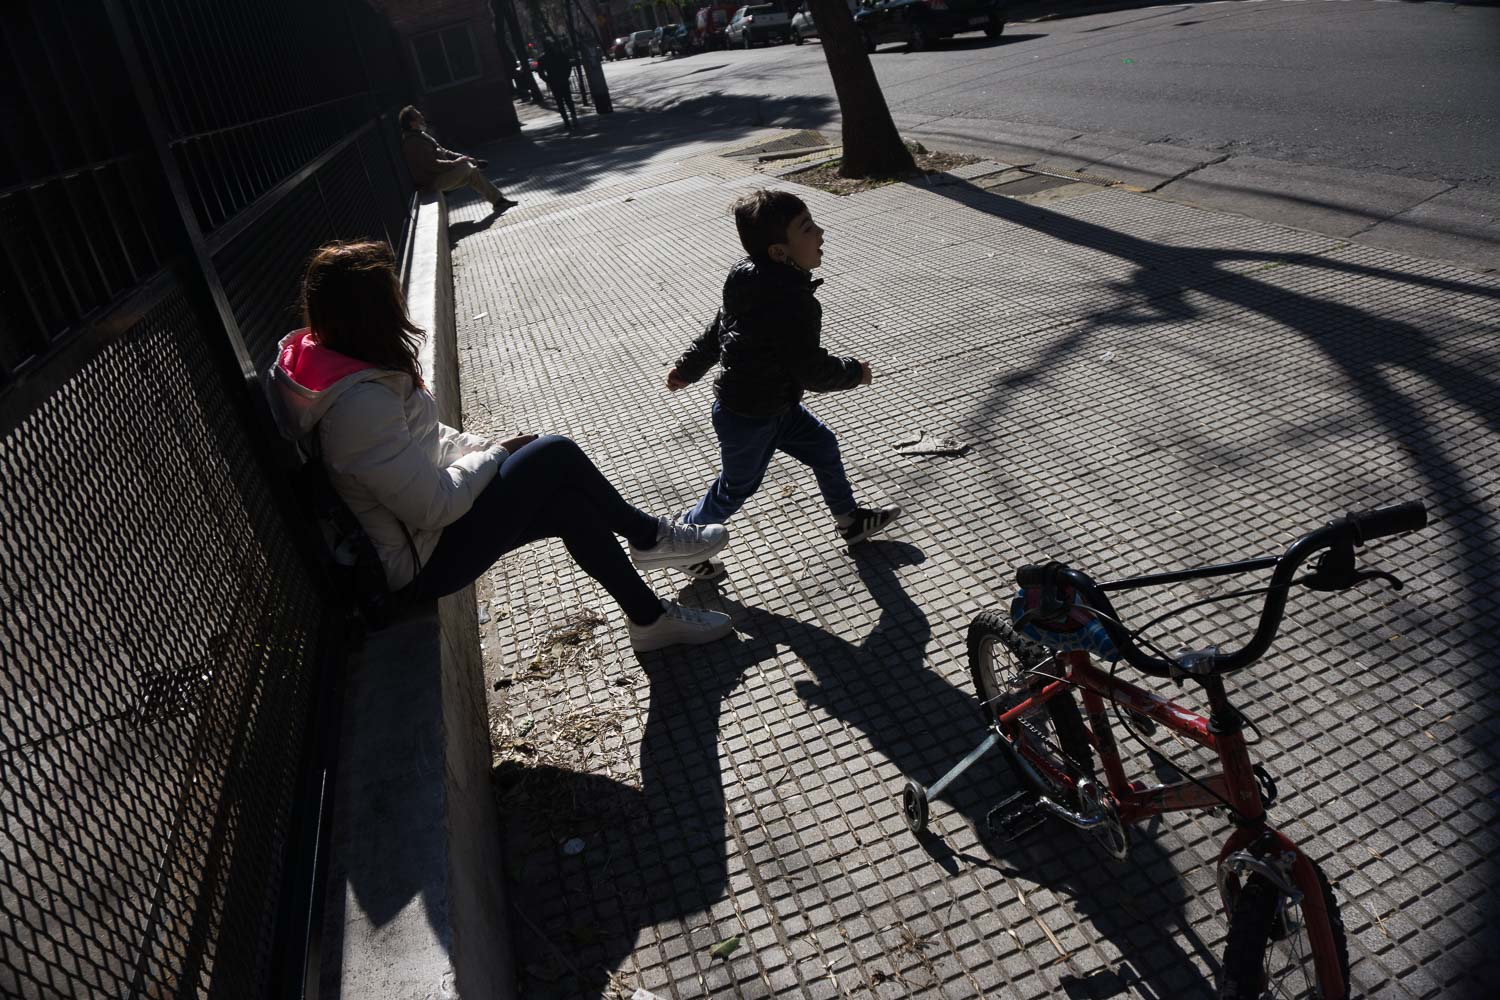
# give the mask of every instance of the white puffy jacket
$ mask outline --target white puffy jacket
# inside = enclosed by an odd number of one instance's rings
[[[377,367],[318,345],[306,328],[289,333],[280,343],[278,358],[269,373],[271,407],[284,435],[296,441],[315,431],[331,484],[358,519],[380,556],[389,586],[395,591],[410,582],[417,572],[407,531],[423,564],[436,548],[442,529],[466,513],[508,455],[503,447],[439,423],[435,399],[404,373]]]

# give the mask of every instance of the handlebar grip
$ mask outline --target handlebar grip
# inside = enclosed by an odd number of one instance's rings
[[[1016,578],[1017,584],[1022,587],[1037,586],[1046,582],[1047,566],[1027,565],[1022,567],[1017,571]]]
[[[1361,544],[1383,537],[1406,533],[1426,527],[1428,520],[1425,504],[1419,500],[1349,514],[1347,520],[1353,527],[1358,537],[1357,542]]]

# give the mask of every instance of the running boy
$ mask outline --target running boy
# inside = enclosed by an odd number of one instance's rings
[[[821,264],[824,232],[814,222],[805,203],[791,192],[761,189],[738,200],[732,208],[741,242],[748,256],[732,267],[724,286],[722,308],[669,372],[666,386],[673,392],[699,380],[717,360],[722,369],[716,380],[712,420],[721,450],[722,471],[697,505],[680,519],[694,525],[724,523],[759,489],[773,454],[778,449],[811,468],[844,542],[853,545],[886,528],[900,516],[899,507],[867,508],[856,504],[833,432],[800,403],[804,392],[839,392],[872,383],[871,365],[855,358],[833,356],[820,346],[821,307],[814,294],[821,281],[813,279],[810,272]],[[716,564],[701,563],[688,570],[692,575],[712,579],[724,571]]]

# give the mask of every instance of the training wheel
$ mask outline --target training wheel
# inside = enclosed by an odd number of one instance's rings
[[[914,832],[919,834],[925,831],[928,823],[929,807],[927,791],[924,786],[914,781],[908,780],[903,791],[903,814],[909,828]]]

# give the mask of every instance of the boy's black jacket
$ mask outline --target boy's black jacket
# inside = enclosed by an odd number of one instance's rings
[[[825,392],[854,389],[863,375],[858,359],[832,356],[820,346],[821,307],[814,294],[822,280],[813,280],[808,272],[764,258],[744,258],[731,269],[724,286],[722,307],[702,333],[675,364],[680,379],[696,383],[717,360],[723,368],[715,383],[715,395],[722,406],[743,416],[768,417],[783,414],[801,400],[804,391]]]

